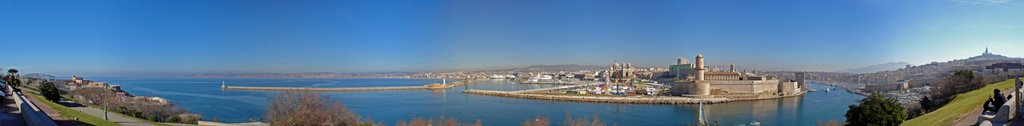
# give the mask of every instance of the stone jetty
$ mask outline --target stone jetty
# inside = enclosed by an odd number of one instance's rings
[[[455,82],[449,83],[445,80],[441,83],[428,84],[421,86],[394,86],[372,87],[268,87],[246,86],[228,86],[222,81],[222,89],[227,90],[256,90],[279,91],[368,91],[391,90],[417,90],[440,89],[444,89],[451,88],[468,84],[472,82],[479,81],[480,79],[474,80],[464,80],[460,82]]]
[[[231,90],[269,90],[292,91],[364,91],[387,90],[415,90],[432,89],[427,86],[400,86],[378,87],[355,87],[333,88],[328,88],[306,87],[262,87],[240,86],[225,86],[224,89]]]

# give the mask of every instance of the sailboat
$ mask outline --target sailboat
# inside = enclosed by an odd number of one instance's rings
[[[704,110],[704,107],[703,102],[700,102],[699,105],[699,109],[697,122],[699,126],[707,126],[708,124],[706,118],[706,114]]]

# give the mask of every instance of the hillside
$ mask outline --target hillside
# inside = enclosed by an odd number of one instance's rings
[[[896,70],[902,68],[906,68],[910,64],[906,62],[891,62],[887,63],[868,66],[857,68],[842,70],[836,72],[860,73],[872,73],[876,72],[885,71]]]
[[[568,64],[562,64],[558,65],[533,65],[525,67],[519,68],[506,69],[503,71],[544,71],[548,72],[569,71],[590,70],[601,70],[608,69],[607,67],[599,66],[588,65]]]

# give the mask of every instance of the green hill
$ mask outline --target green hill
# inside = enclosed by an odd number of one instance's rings
[[[948,125],[963,114],[967,114],[973,110],[980,107],[985,102],[988,97],[992,95],[992,90],[997,89],[1004,90],[1012,88],[1014,82],[1012,78],[1004,81],[988,85],[982,88],[965,93],[959,95],[949,103],[934,111],[913,119],[906,121],[900,125],[907,126],[929,126]]]

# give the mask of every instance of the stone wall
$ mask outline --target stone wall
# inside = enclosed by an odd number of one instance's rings
[[[24,118],[27,125],[38,126],[56,126],[56,123],[45,113],[41,110],[33,103],[28,100],[21,92],[17,92],[13,91],[9,85],[6,89],[8,89],[8,92],[12,92],[12,97],[14,98],[15,102],[18,106],[23,118]]]
[[[765,92],[773,93],[778,91],[778,87],[779,81],[777,80],[739,80],[737,81],[709,81],[712,92],[726,93],[731,94],[750,94],[767,93]]]

